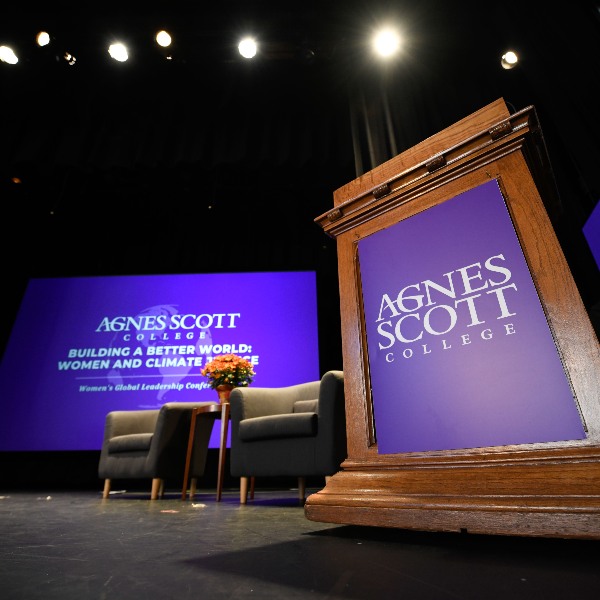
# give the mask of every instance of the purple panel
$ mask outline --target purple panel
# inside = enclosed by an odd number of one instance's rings
[[[596,262],[597,265],[600,269],[600,202],[598,202],[584,225],[582,229],[584,235]]]
[[[158,408],[168,401],[218,401],[217,391],[210,389],[199,371],[212,356],[232,352],[244,356],[255,364],[256,376],[252,386],[281,386],[319,379],[316,283],[316,272],[280,272],[37,279],[30,280],[0,366],[0,451],[95,450],[101,447],[105,415],[112,410]],[[214,428],[211,446],[218,447],[219,427]]]
[[[580,439],[586,438],[573,395],[502,194],[496,181],[491,181],[361,240],[358,247],[362,282],[373,403],[378,449],[381,454],[456,449]]]

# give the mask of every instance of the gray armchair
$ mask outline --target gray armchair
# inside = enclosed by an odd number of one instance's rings
[[[247,504],[248,482],[256,477],[298,477],[299,501],[304,502],[306,476],[322,476],[326,478],[336,473],[347,454],[344,385],[343,371],[328,371],[320,380],[281,388],[240,387],[233,390],[230,397],[231,431],[230,472],[233,477],[240,477],[240,503]],[[255,492],[252,484],[251,498]]]
[[[171,402],[163,405],[160,409],[117,411],[109,412],[106,417],[103,442],[100,457],[98,471],[99,478],[105,480],[103,498],[109,498],[112,479],[152,479],[151,498],[153,500],[163,496],[165,479],[174,479],[183,480],[192,410],[195,406],[203,406],[212,403]],[[206,464],[209,442],[214,420],[209,418],[199,418],[196,424],[196,433],[190,470],[191,484],[195,486],[197,478],[203,475]]]

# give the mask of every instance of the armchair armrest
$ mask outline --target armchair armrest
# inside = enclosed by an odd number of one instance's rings
[[[342,371],[330,371],[323,376],[321,384],[321,393],[319,399],[318,413],[319,423],[319,434],[317,438],[317,453],[323,459],[322,468],[334,474],[338,470],[341,462],[347,455],[346,420],[345,407],[344,378]]]

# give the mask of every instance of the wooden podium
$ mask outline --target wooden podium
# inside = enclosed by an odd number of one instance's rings
[[[600,539],[600,355],[598,342],[549,218],[558,211],[558,199],[537,115],[532,106],[511,115],[502,98],[451,126],[335,191],[333,209],[315,219],[327,234],[337,239],[343,359],[345,378],[348,454],[338,473],[329,479],[324,489],[307,497],[305,512],[307,519],[324,522],[422,530],[551,537]],[[391,394],[378,380],[387,367],[378,349],[409,337],[400,331],[400,299],[385,294],[379,320],[386,308],[397,315],[377,345],[365,307],[371,281],[385,276],[387,266],[400,274],[420,257],[419,243],[413,243],[413,253],[404,250],[384,255],[374,275],[365,272],[369,250],[401,226],[399,241],[406,242],[405,230],[452,207],[456,199],[477,192],[492,181],[499,191],[530,277],[559,366],[550,373],[563,379],[570,392],[565,410],[576,414],[576,427],[581,427],[582,435],[547,438],[536,432],[533,438],[513,438],[509,420],[497,443],[456,446],[431,433],[445,430],[431,398],[433,418],[412,424],[409,416],[398,420],[398,437],[394,438],[394,420],[380,417],[390,406],[404,415],[421,410],[414,383],[409,394],[401,382]],[[474,303],[469,330],[461,335],[462,344],[478,341],[477,359],[491,348],[475,336],[484,319],[474,314]],[[473,427],[466,440],[496,440],[493,421]],[[543,420],[555,410],[552,405],[545,408],[546,394],[541,388],[528,396]],[[446,355],[463,356],[459,377],[470,377],[470,362],[475,355],[456,345]],[[423,353],[442,354],[441,337],[431,324],[432,343],[419,343]],[[396,354],[396,366],[404,368],[417,359],[415,344]],[[469,287],[485,287],[472,265],[459,269]],[[417,314],[407,301],[402,325],[424,321],[429,314]],[[537,356],[525,353],[520,377],[537,368]],[[489,263],[497,282],[504,256],[500,249]],[[421,380],[429,386],[443,375],[440,369],[430,369]],[[419,426],[431,437],[431,447],[419,447]],[[454,319],[444,331],[456,326],[459,302],[445,308]],[[436,240],[423,235],[422,249],[435,245]],[[513,314],[505,301],[501,317]],[[402,445],[417,429],[411,447]],[[467,401],[484,402],[486,393]],[[516,332],[504,322],[505,334]],[[456,377],[456,368],[447,370],[450,377]],[[424,285],[407,286],[423,292]]]

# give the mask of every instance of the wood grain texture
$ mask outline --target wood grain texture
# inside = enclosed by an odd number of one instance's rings
[[[548,212],[558,205],[541,131],[533,106],[511,115],[501,99],[334,192],[334,209],[314,219],[327,234],[337,239],[343,356],[346,398],[348,457],[322,490],[308,497],[305,507],[306,517],[316,521],[442,531],[469,531],[479,533],[600,539],[600,350],[598,341],[554,231]],[[495,178],[500,186],[587,432],[585,440],[418,453],[378,455],[374,429],[369,369],[357,247],[359,240]]]

